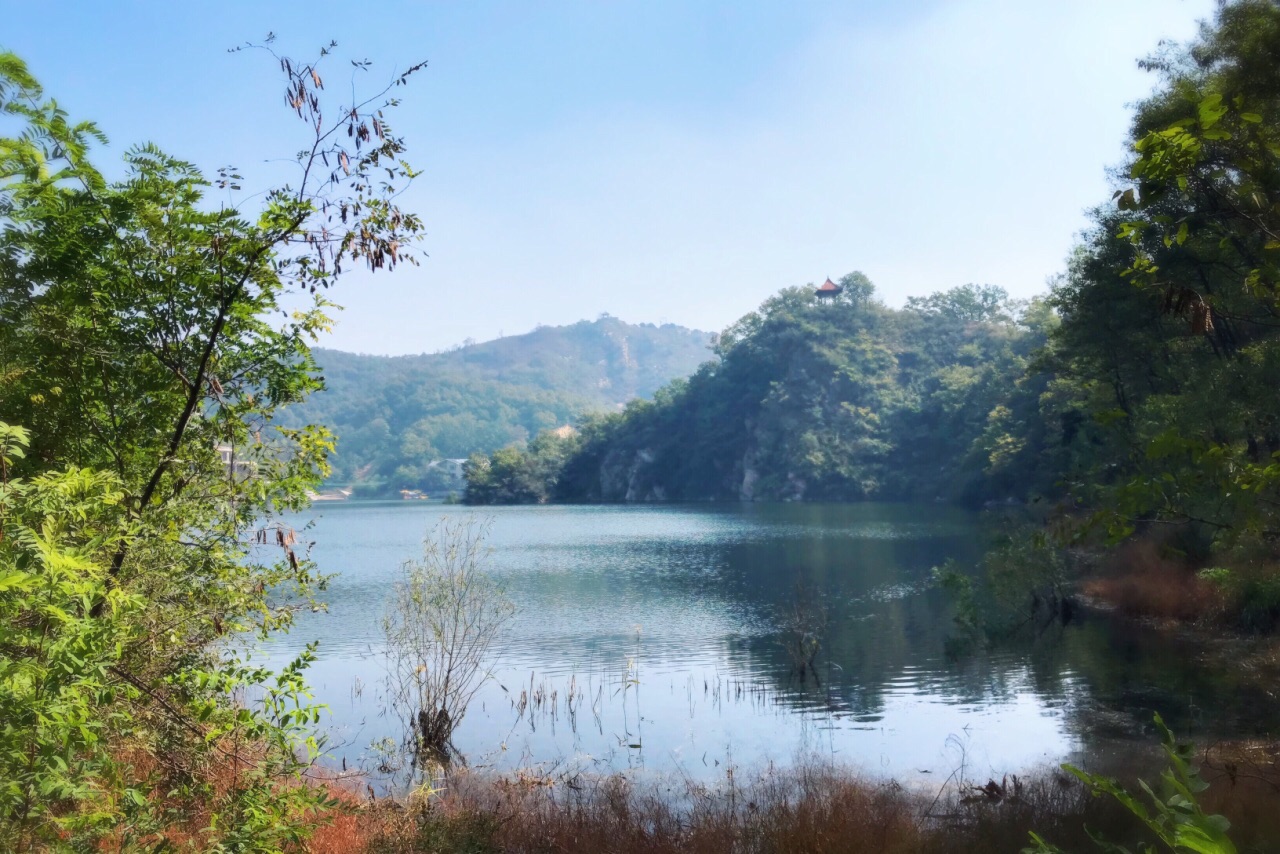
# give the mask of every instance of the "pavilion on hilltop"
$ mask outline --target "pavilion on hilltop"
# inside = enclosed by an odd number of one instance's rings
[[[828,276],[823,285],[817,288],[816,295],[821,299],[828,299],[833,298],[842,293],[843,287],[832,282]]]

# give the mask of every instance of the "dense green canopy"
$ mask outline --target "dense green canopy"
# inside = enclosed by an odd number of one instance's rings
[[[972,499],[1003,497],[1037,481],[1040,438],[1012,437],[1016,384],[1026,371],[1029,355],[1043,343],[1054,318],[1043,304],[1015,305],[999,288],[964,286],[893,310],[876,301],[871,283],[858,272],[842,278],[843,293],[820,300],[812,287],[786,289],[726,330],[718,339],[713,358],[688,379],[668,385],[651,401],[634,401],[622,413],[583,420],[578,436],[559,439],[546,435],[530,448],[531,464],[555,482],[531,494],[563,501],[730,500],[854,500],[871,498]],[[493,457],[485,474],[490,482],[518,459],[510,450]],[[471,466],[470,500],[485,501],[484,481],[478,459]],[[545,457],[566,457],[562,468],[547,466]]]

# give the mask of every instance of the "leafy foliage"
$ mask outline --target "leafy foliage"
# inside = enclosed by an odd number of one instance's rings
[[[1162,774],[1159,794],[1143,781],[1138,783],[1146,797],[1146,802],[1135,796],[1113,779],[1088,773],[1070,765],[1062,767],[1079,779],[1097,796],[1110,796],[1122,805],[1150,831],[1152,835],[1171,851],[1201,854],[1234,854],[1237,850],[1227,835],[1231,823],[1224,816],[1206,814],[1197,801],[1197,796],[1208,788],[1194,764],[1194,750],[1191,743],[1179,743],[1158,714],[1154,718],[1169,766]],[[1024,849],[1024,854],[1064,854],[1060,848],[1049,843],[1033,832],[1030,836],[1034,846]],[[1108,842],[1095,834],[1090,834],[1099,849],[1110,854],[1131,854],[1130,849]],[[1158,849],[1149,843],[1138,848],[1139,854],[1154,854]]]
[[[311,64],[278,56],[290,104],[311,137],[298,159],[298,182],[265,192],[256,208],[210,200],[211,189],[238,191],[244,179],[229,167],[210,181],[197,168],[146,143],[126,151],[124,178],[110,182],[88,161],[89,150],[103,137],[91,123],[73,123],[12,54],[0,54],[0,108],[19,130],[0,140],[0,412],[23,427],[0,425],[3,478],[0,526],[0,825],[20,849],[64,845],[83,850],[111,840],[127,849],[167,846],[172,832],[200,838],[202,847],[277,851],[305,839],[313,811],[329,803],[322,790],[297,783],[321,750],[312,732],[318,714],[302,678],[311,650],[277,675],[240,661],[233,638],[287,628],[294,609],[308,604],[324,583],[272,514],[301,506],[325,472],[333,438],[321,427],[277,424],[276,412],[321,387],[308,346],[329,325],[323,293],[354,263],[375,271],[411,261],[420,220],[398,208],[394,198],[413,173],[383,115],[412,69],[368,102],[332,103],[319,76],[332,44]],[[230,768],[218,788],[210,782],[214,768]],[[285,301],[300,306],[275,323]]]
[[[463,471],[466,482],[465,501],[473,505],[546,503],[556,497],[557,481],[566,463],[581,445],[580,436],[575,431],[542,431],[524,450],[514,446],[501,449],[489,455],[473,454],[464,465]]]
[[[1116,209],[1098,211],[1097,224],[1053,299],[1064,320],[1048,359],[1086,418],[1097,425],[1099,449],[1072,473],[1076,491],[1087,503],[1107,510],[1103,520],[1113,537],[1122,537],[1146,524],[1178,524],[1204,528],[1224,547],[1270,540],[1278,533],[1275,454],[1280,451],[1280,410],[1268,390],[1280,358],[1276,332],[1280,179],[1280,80],[1273,69],[1280,44],[1280,6],[1263,0],[1246,0],[1222,5],[1215,25],[1184,49],[1147,62],[1163,81],[1159,90],[1136,110],[1128,172],[1131,182],[1115,192]]]

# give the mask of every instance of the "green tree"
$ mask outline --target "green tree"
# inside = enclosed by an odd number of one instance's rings
[[[0,779],[19,781],[0,806],[0,822],[13,824],[28,844],[62,838],[54,825],[91,818],[99,830],[126,815],[121,831],[137,844],[159,830],[169,796],[212,810],[205,842],[267,851],[297,840],[304,788],[284,786],[319,749],[304,727],[314,719],[300,674],[308,655],[277,676],[242,665],[221,638],[288,627],[291,612],[323,585],[288,531],[269,521],[274,513],[299,506],[325,472],[332,438],[320,427],[283,428],[274,422],[278,408],[301,400],[321,385],[308,346],[329,325],[323,293],[353,264],[377,271],[410,260],[421,222],[395,205],[396,196],[413,174],[383,114],[415,66],[372,100],[335,104],[320,78],[332,45],[310,64],[276,56],[286,79],[286,98],[308,132],[295,181],[240,204],[215,202],[214,189],[235,198],[244,179],[231,168],[208,180],[196,167],[143,144],[125,153],[125,178],[109,182],[89,161],[89,148],[103,137],[91,123],[73,123],[12,54],[0,54],[0,109],[21,128],[0,141],[0,411],[25,427],[26,452],[4,464],[11,484],[0,575],[14,580],[23,597],[4,604],[2,683],[10,708],[0,746]],[[228,755],[243,769],[226,797],[216,798],[191,771]],[[237,710],[231,698],[252,683],[267,686],[262,706]],[[144,778],[126,768],[130,755],[151,756],[157,771]],[[32,810],[33,798],[57,798],[50,810]],[[50,703],[51,692],[66,695],[67,712]],[[303,305],[275,321],[285,302]],[[60,666],[60,684],[41,687]],[[20,640],[34,627],[41,644]]]
[[[1147,525],[1179,525],[1204,532],[1223,546],[1259,543],[1280,535],[1280,470],[1273,455],[1280,451],[1280,409],[1268,390],[1280,362],[1275,320],[1280,306],[1280,79],[1272,67],[1280,44],[1280,6],[1268,0],[1242,0],[1222,5],[1214,22],[1191,44],[1146,62],[1162,81],[1156,93],[1138,107],[1131,136],[1130,183],[1115,192],[1116,207],[1097,211],[1097,224],[1052,298],[1064,318],[1045,361],[1059,376],[1057,387],[1094,445],[1076,458],[1071,487],[1084,504],[1104,509],[1101,518],[1117,538]]]
[[[985,322],[1011,319],[1009,294],[1002,288],[990,285],[976,285],[970,284],[922,297],[909,297],[906,302],[906,309],[927,314],[938,314],[962,321]]]
[[[541,433],[524,448],[510,446],[498,450],[489,455],[473,454],[464,466],[464,476],[466,480],[465,503],[478,505],[544,503],[556,496],[558,481],[567,461],[577,448],[579,441],[577,434],[548,430]]]

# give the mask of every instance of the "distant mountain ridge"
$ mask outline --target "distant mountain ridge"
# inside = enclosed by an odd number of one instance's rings
[[[584,393],[611,408],[636,397],[648,397],[673,378],[688,375],[711,356],[708,349],[712,334],[672,324],[630,324],[606,314],[595,321],[582,321],[566,326],[541,326],[531,332],[474,344],[431,355],[395,358],[427,360],[454,369],[472,370],[497,382]],[[585,392],[589,386],[597,392]]]
[[[330,427],[339,438],[331,484],[355,484],[363,494],[391,494],[400,489],[440,491],[457,485],[443,482],[440,467],[431,468],[432,461],[484,453],[527,440],[541,430],[563,425],[590,411],[614,411],[633,398],[648,397],[671,380],[689,375],[710,356],[711,334],[675,325],[630,324],[605,314],[598,319],[565,326],[542,326],[531,332],[429,354],[406,356],[375,356],[318,348],[313,352],[326,380],[326,389],[284,415],[284,424],[319,423]]]

